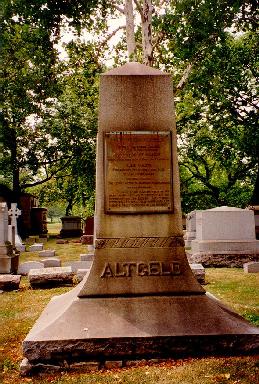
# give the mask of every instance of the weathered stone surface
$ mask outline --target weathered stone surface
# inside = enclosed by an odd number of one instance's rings
[[[56,252],[57,251],[48,249],[46,250],[39,251],[38,255],[40,256],[38,257],[55,257]]]
[[[16,290],[20,289],[19,288],[21,277],[21,275],[2,274],[0,274],[0,290],[7,291]]]
[[[29,271],[32,269],[39,269],[44,268],[44,266],[43,262],[33,261],[29,261],[27,262],[26,262],[19,264],[18,273],[21,275],[28,275]]]
[[[220,252],[216,253],[212,252],[201,252],[193,254],[187,253],[189,263],[198,263],[202,264],[205,268],[210,267],[235,267],[242,268],[244,263],[255,261],[259,261],[259,254],[248,254],[241,252]]]
[[[71,267],[54,267],[50,268],[36,269],[31,269],[28,275],[29,282],[32,287],[34,288],[42,286],[53,286],[72,285],[73,283],[74,274],[71,269]]]
[[[201,284],[205,284],[205,269],[202,264],[201,264],[194,263],[190,264],[191,269],[198,282]]]
[[[94,253],[88,253],[86,254],[80,254],[80,260],[83,261],[93,261],[94,257]]]
[[[53,267],[61,267],[61,263],[60,259],[56,258],[49,258],[41,260],[42,264],[43,262],[44,268]]]
[[[42,251],[43,249],[43,244],[41,243],[34,243],[36,244],[32,244],[29,248],[29,252]]]
[[[243,265],[244,271],[246,273],[259,273],[259,262],[248,262]]]

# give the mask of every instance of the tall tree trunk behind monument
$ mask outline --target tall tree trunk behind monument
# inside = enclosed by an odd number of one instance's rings
[[[152,66],[153,64],[153,56],[152,35],[152,11],[153,9],[151,0],[143,0],[143,11],[141,16],[142,20],[142,35],[143,57],[143,63],[146,65]]]
[[[259,163],[258,165],[257,175],[256,179],[253,193],[251,200],[251,202],[249,202],[253,205],[259,205]]]
[[[136,59],[136,44],[134,32],[134,17],[132,0],[125,0],[125,4],[124,9],[126,20],[126,37],[129,60],[130,61],[135,61]]]

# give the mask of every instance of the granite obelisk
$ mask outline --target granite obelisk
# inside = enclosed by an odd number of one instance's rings
[[[96,212],[95,225],[95,256],[90,275],[69,293],[52,299],[26,338],[23,344],[24,355],[33,366],[50,362],[71,364],[75,361],[122,359],[174,356],[186,354],[258,351],[259,339],[259,330],[206,294],[194,277],[189,267],[184,249],[180,195],[172,85],[170,75],[138,63],[130,63],[112,70],[101,76],[99,122],[97,146]]]

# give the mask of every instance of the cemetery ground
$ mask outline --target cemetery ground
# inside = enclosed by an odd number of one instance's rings
[[[161,361],[140,361],[137,366],[117,369],[103,370],[96,372],[60,372],[29,377],[20,377],[19,372],[19,365],[22,359],[22,351],[21,344],[24,339],[46,305],[52,297],[69,291],[72,287],[63,287],[48,289],[30,289],[27,277],[22,277],[20,291],[4,292],[0,296],[0,383],[6,384],[21,383],[53,383],[60,384],[71,383],[100,384],[104,383],[165,384],[211,384],[215,383],[240,384],[246,384],[259,383],[259,361],[258,356],[232,357],[222,357],[218,356],[205,358],[195,358]],[[230,307],[255,325],[259,326],[259,306],[258,299],[259,273],[245,274],[242,269],[232,268],[207,269],[205,289],[213,294]],[[51,235],[49,241],[44,244],[44,249],[55,249],[58,257],[64,262],[74,260],[79,260],[79,255],[86,252],[86,246],[69,239],[69,244],[56,244],[56,238]],[[39,260],[37,253],[27,252],[21,254],[21,262],[32,260]],[[50,234],[58,233],[59,224],[52,224],[49,228]]]

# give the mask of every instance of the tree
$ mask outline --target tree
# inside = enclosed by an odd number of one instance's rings
[[[82,152],[82,148],[88,139],[93,137],[96,131],[96,94],[95,77],[100,71],[100,66],[96,66],[96,62],[91,59],[94,47],[90,45],[85,48],[90,52],[85,62],[89,64],[89,71],[85,68],[78,69],[78,64],[70,60],[69,65],[59,61],[58,53],[54,45],[58,40],[62,24],[66,19],[68,24],[77,28],[83,25],[93,26],[94,22],[87,17],[98,2],[79,2],[73,7],[65,0],[60,2],[44,1],[17,1],[6,2],[2,18],[1,76],[2,104],[0,134],[3,151],[0,161],[0,170],[5,175],[5,179],[12,179],[13,190],[17,196],[24,189],[46,182],[55,176],[72,167],[77,168],[74,164]],[[90,150],[85,150],[84,159],[86,163],[92,162],[94,142],[88,142]],[[81,82],[79,86],[81,94],[85,96],[85,109],[81,108],[82,98],[78,97],[79,92],[75,93],[76,81]],[[68,128],[67,121],[59,117],[59,125],[57,116],[70,114],[70,124]],[[78,115],[86,112],[86,108],[88,112],[80,121]],[[87,174],[92,181],[94,169]],[[76,80],[76,76],[80,71],[84,71]],[[86,156],[90,152],[92,157],[86,160]],[[84,15],[78,16],[83,9]],[[75,69],[70,68],[74,65]],[[71,134],[67,135],[68,130]]]
[[[246,206],[250,199],[258,170],[259,136],[257,125],[258,104],[256,100],[256,79],[254,69],[254,63],[257,53],[257,42],[253,35],[250,31],[238,38],[229,35],[222,44],[215,47],[213,52],[191,77],[183,97],[178,104],[178,129],[182,142],[180,155],[183,185],[185,210],[193,209],[198,206],[203,208],[218,205],[229,205]]]

